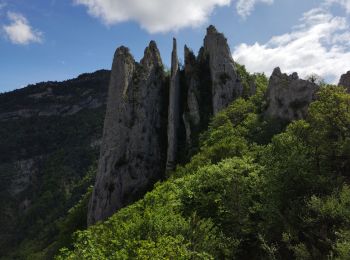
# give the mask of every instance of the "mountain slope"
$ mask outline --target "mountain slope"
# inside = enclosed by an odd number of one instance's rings
[[[5,255],[12,251],[12,257],[22,259],[34,252],[39,252],[54,240],[59,232],[59,218],[65,216],[68,209],[75,205],[93,182],[94,175],[82,181],[89,168],[93,166],[97,160],[105,110],[106,98],[110,71],[98,71],[90,74],[84,74],[75,79],[62,82],[53,82],[41,83],[8,93],[0,94],[0,183],[1,187],[0,196],[1,203],[0,232],[0,255]]]

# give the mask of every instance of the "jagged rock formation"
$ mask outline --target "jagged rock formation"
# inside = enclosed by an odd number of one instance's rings
[[[139,64],[135,62],[128,49],[124,47],[118,48],[115,55],[112,68],[104,130],[97,176],[93,194],[90,202],[88,216],[88,224],[92,224],[100,220],[106,219],[117,210],[127,205],[143,195],[154,183],[162,177],[165,165],[163,156],[166,152],[166,145],[163,139],[163,134],[166,123],[163,118],[162,114],[165,97],[163,82],[164,78],[163,67],[159,52],[155,43],[151,42],[145,52],[144,57]]]
[[[177,53],[177,48],[176,39],[173,39],[173,46],[171,66],[170,85],[169,92],[168,127],[168,138],[167,161],[167,167],[166,165],[167,170],[174,170],[176,163],[176,158],[178,146],[177,147],[178,139],[178,134],[180,123],[180,93],[179,70],[179,63]]]
[[[348,73],[342,75],[341,77],[338,85],[341,86],[342,86],[346,87],[348,92],[350,93],[350,71],[346,72]]]
[[[170,82],[168,86],[163,86],[164,75],[160,55],[154,42],[146,49],[144,57],[140,64],[135,63],[127,48],[122,47],[117,50],[114,59],[109,90],[109,95],[97,179],[89,207],[88,220],[89,225],[105,219],[121,208],[141,197],[154,183],[162,177],[166,170],[173,170],[178,162],[177,154],[179,147],[180,133],[186,132],[186,144],[190,146],[198,141],[199,132],[207,127],[210,117],[226,107],[238,97],[242,95],[242,86],[233,61],[226,39],[223,34],[217,32],[214,26],[209,26],[203,45],[197,58],[185,45],[185,70],[180,72],[178,63],[176,40],[173,40],[173,45]],[[184,88],[180,87],[180,82],[186,82]],[[163,111],[167,111],[167,119],[162,115]],[[164,95],[167,87],[169,91],[169,96]]]
[[[290,75],[282,74],[280,68],[275,68],[270,78],[267,93],[267,109],[265,114],[267,118],[272,118],[290,122],[291,121],[305,118],[307,114],[309,104],[315,99],[315,94],[318,88],[316,84],[306,80],[299,79],[298,74],[294,73]]]
[[[200,128],[205,128],[208,124],[210,116],[217,114],[221,110],[225,108],[237,98],[242,95],[243,89],[239,76],[236,71],[235,65],[226,39],[223,34],[218,32],[215,27],[211,25],[207,28],[207,33],[204,40],[204,46],[201,48],[197,58],[187,46],[185,46],[185,77],[188,90],[187,95],[187,104],[183,118],[186,130],[186,136],[187,142],[190,146],[196,137],[192,136],[194,132],[198,132]]]
[[[214,115],[224,108],[226,108],[233,100],[242,95],[243,88],[238,75],[235,69],[235,67],[231,52],[227,43],[227,40],[222,33],[218,33],[214,26],[210,26],[207,30],[207,34],[204,41],[204,51],[205,55],[208,55],[210,69],[212,81],[212,87],[213,111]]]

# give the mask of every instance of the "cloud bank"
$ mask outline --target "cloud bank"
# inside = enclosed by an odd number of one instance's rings
[[[234,59],[239,63],[246,65],[247,69],[252,72],[264,72],[269,76],[275,67],[279,66],[284,71],[290,73],[297,72],[303,77],[315,73],[332,83],[337,83],[341,74],[350,69],[350,42],[349,23],[347,17],[333,16],[327,8],[320,7],[304,13],[298,26],[294,27],[290,33],[272,37],[267,43],[256,43],[252,45],[242,44],[236,47],[233,54]],[[328,1],[341,2],[347,5],[350,1],[332,0]]]
[[[26,45],[30,43],[41,43],[42,41],[42,32],[39,31],[32,28],[27,19],[22,15],[18,13],[10,12],[8,12],[7,14],[9,21],[10,19],[10,24],[6,25],[2,27],[5,34],[10,41],[14,44],[22,45]]]
[[[89,14],[102,20],[105,24],[110,25],[127,21],[134,21],[140,24],[141,27],[152,33],[172,31],[187,27],[196,27],[206,22],[216,7],[230,6],[233,1],[229,0],[147,0],[149,1],[141,0],[73,0],[74,4],[86,6]],[[264,3],[271,4],[274,0],[237,0],[236,7],[238,14],[245,18],[254,10],[254,6],[258,3]]]

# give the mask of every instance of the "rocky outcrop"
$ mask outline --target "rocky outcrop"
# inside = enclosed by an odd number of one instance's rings
[[[348,73],[342,75],[341,77],[338,85],[341,86],[346,87],[348,92],[350,93],[350,71],[346,72]]]
[[[282,74],[280,68],[275,68],[270,78],[267,93],[267,109],[264,115],[268,118],[278,119],[289,122],[291,121],[305,118],[307,114],[309,105],[315,98],[315,94],[319,87],[316,84],[306,80],[299,79],[298,74],[294,73],[290,75]]]
[[[223,34],[218,32],[214,26],[209,26],[207,30],[207,34],[204,40],[204,53],[208,56],[212,82],[212,93],[213,113],[216,114],[221,110],[225,108],[234,100],[242,95],[243,88],[238,75],[236,71],[231,52],[228,45],[227,40]]]
[[[179,69],[179,63],[177,53],[177,48],[176,39],[173,39],[173,46],[171,66],[170,85],[169,92],[168,125],[168,142],[167,157],[167,161],[166,170],[173,170],[176,165],[176,158],[178,146],[178,135],[180,123],[180,92]]]
[[[165,165],[166,143],[161,132],[166,132],[166,127],[162,114],[165,97],[163,79],[164,81],[163,67],[159,52],[155,43],[151,42],[145,52],[144,57],[140,63],[136,63],[126,47],[118,48],[115,55],[112,68],[105,121],[97,177],[89,207],[88,216],[88,221],[90,225],[98,221],[106,219],[117,210],[129,204],[142,196],[154,183],[162,177]]]

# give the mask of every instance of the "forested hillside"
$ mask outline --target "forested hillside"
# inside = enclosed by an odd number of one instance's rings
[[[89,74],[84,74],[75,79],[62,82],[49,82],[32,85],[22,89],[7,93],[0,94],[0,209],[2,213],[0,217],[0,259],[50,259],[64,243],[65,237],[63,227],[68,210],[75,205],[93,182],[95,172],[88,170],[95,167],[99,151],[99,144],[102,133],[109,76],[110,71],[99,71]],[[76,223],[80,227],[86,227],[86,223]]]
[[[106,221],[92,226],[86,230],[75,233],[72,246],[62,249],[57,259],[348,259],[350,252],[350,188],[349,183],[350,161],[350,96],[343,87],[329,86],[320,86],[314,102],[310,105],[308,116],[303,120],[296,120],[284,127],[282,122],[268,120],[264,114],[266,106],[265,93],[267,85],[267,80],[264,75],[248,75],[242,66],[238,68],[244,84],[248,81],[255,81],[257,88],[256,94],[248,98],[239,98],[226,109],[219,113],[212,119],[208,130],[201,134],[199,151],[186,164],[169,173],[166,181],[161,182],[141,200],[119,211]]]

